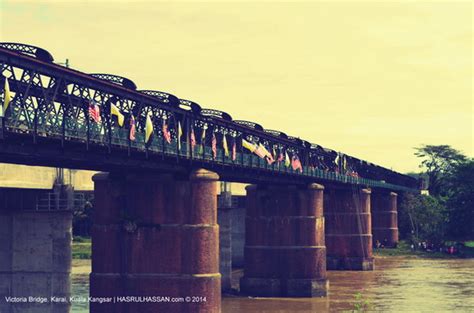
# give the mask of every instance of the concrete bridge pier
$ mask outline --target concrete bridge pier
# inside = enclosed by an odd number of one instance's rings
[[[71,252],[72,232],[72,211],[47,210],[41,211],[34,210],[36,203],[36,191],[32,190],[10,189],[1,189],[0,194],[0,313],[68,313],[70,309],[70,277],[72,256]]]
[[[370,199],[371,193],[370,189],[366,189],[341,187],[326,188],[325,201],[326,236],[327,254],[327,268],[331,270],[374,270],[374,261],[372,251],[371,204]]]
[[[301,190],[294,186],[273,186],[255,185],[247,187],[247,205],[244,277],[242,277],[240,284],[241,291],[248,294],[258,296],[273,296],[304,297],[327,296],[328,282],[326,274],[326,250],[324,236],[323,198],[323,186],[316,184],[312,184]]]
[[[92,297],[111,298],[111,302],[91,302],[90,307],[91,313],[107,313],[204,312],[209,313],[220,312],[221,291],[218,256],[219,238],[219,228],[217,224],[217,174],[201,169],[192,172],[188,178],[178,178],[171,175],[114,177],[110,174],[98,174],[94,176],[95,192],[94,223],[92,233],[92,272],[90,278],[90,293]]]
[[[386,247],[395,247],[399,241],[398,224],[397,195],[396,193],[384,190],[373,190],[372,195],[372,228],[374,244],[377,240]]]

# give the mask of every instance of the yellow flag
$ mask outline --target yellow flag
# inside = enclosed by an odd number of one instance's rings
[[[145,143],[149,143],[148,142],[154,130],[153,128],[153,124],[151,119],[150,114],[148,114],[146,119],[145,136]]]
[[[291,163],[290,160],[289,156],[287,152],[285,152],[285,166],[288,167],[289,167]]]
[[[118,124],[122,127],[124,123],[124,116],[117,107],[113,104],[111,104],[111,115],[113,115],[117,116],[118,122]]]
[[[5,78],[4,93],[4,101],[3,110],[5,113],[11,101],[11,97],[9,85],[8,80],[9,79]]]
[[[229,151],[227,142],[226,137],[226,135],[223,135],[223,148],[225,153],[225,157],[226,155],[228,158],[229,154]]]
[[[177,139],[178,149],[181,150],[181,144],[182,128],[180,123],[178,120],[178,132],[177,130],[178,134]]]
[[[180,123],[178,120],[178,138],[181,138],[183,131],[182,133],[182,128]]]
[[[247,149],[251,152],[253,152],[257,149],[256,145],[253,144],[249,142],[244,139],[242,139],[242,146]]]

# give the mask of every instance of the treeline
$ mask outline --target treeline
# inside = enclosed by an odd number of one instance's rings
[[[428,187],[428,194],[403,194],[399,206],[399,226],[400,236],[413,242],[427,241],[436,244],[441,244],[446,241],[463,241],[474,240],[474,159],[467,157],[460,152],[447,145],[425,145],[416,149],[415,155],[421,159],[422,172],[414,175],[424,180],[424,185]]]

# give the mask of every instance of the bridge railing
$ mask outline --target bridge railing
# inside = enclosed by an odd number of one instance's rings
[[[313,149],[300,139],[280,134],[276,131],[265,132],[260,125],[245,121],[233,122],[228,114],[214,110],[202,110],[203,114],[199,114],[200,107],[188,101],[182,101],[179,106],[171,103],[177,101],[174,96],[161,93],[155,96],[138,92],[131,87],[135,86],[133,82],[120,86],[120,79],[112,82],[100,79],[100,75],[91,76],[26,56],[19,55],[0,48],[0,68],[2,77],[9,77],[12,97],[9,107],[4,113],[3,126],[4,136],[8,133],[61,140],[62,144],[67,141],[82,143],[88,147],[97,146],[141,152],[145,152],[151,157],[155,155],[171,155],[180,158],[200,160],[226,166],[236,166],[331,180],[344,183],[361,184],[372,186],[391,187],[395,185],[381,182],[381,178],[397,184],[399,188],[409,188],[409,179],[398,173],[383,170],[367,163],[347,161],[336,163],[334,152],[321,149]],[[245,149],[242,144],[244,140],[263,145],[272,150],[298,157],[303,164],[301,172],[278,162],[272,164]],[[224,155],[222,147],[224,135],[229,141],[229,150],[235,144],[236,154],[235,159]],[[110,112],[113,104],[123,116],[125,122],[122,127]],[[148,142],[144,142],[148,119],[152,121],[153,129],[152,139]],[[346,164],[352,171],[357,170],[359,177],[339,174],[333,171],[347,171]],[[133,115],[135,122],[135,140],[130,139],[130,119]],[[163,132],[165,124],[172,138],[170,143],[166,142]],[[196,146],[191,150],[190,133],[195,133]],[[91,106],[98,109],[96,118],[92,119]],[[211,145],[215,139],[217,152],[214,157]],[[178,139],[178,128],[183,132]],[[189,109],[183,109],[182,105],[189,105]],[[2,91],[3,99],[6,94]]]

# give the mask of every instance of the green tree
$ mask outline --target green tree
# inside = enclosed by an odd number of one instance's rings
[[[445,207],[436,197],[410,193],[404,193],[401,198],[401,202],[399,208],[399,226],[401,238],[409,239],[415,241],[429,241],[438,244],[444,240],[447,212]]]
[[[474,239],[474,159],[471,159],[463,163],[457,165],[447,179],[447,182],[449,189],[447,204],[449,215],[448,221],[449,229],[449,233],[453,238],[460,239]]]
[[[436,196],[443,195],[445,191],[443,187],[445,187],[445,183],[446,178],[458,164],[465,162],[466,158],[462,153],[448,145],[424,145],[416,149],[415,155],[422,159],[420,167],[425,170],[429,181],[429,190],[430,194]]]

